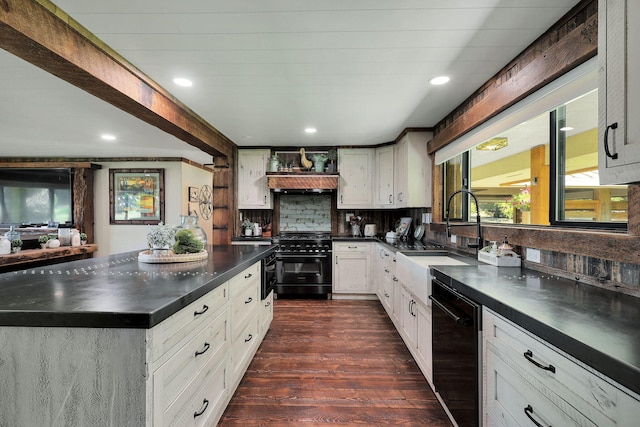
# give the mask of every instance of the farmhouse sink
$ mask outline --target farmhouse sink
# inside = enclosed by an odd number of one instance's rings
[[[445,254],[439,255],[424,253],[397,253],[396,260],[396,277],[425,305],[430,306],[431,302],[428,297],[431,293],[431,282],[430,267],[438,265],[473,265],[478,263],[472,259],[467,260],[461,257],[453,257]]]

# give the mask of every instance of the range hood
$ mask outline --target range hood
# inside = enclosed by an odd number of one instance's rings
[[[321,193],[334,191],[337,189],[339,174],[298,174],[300,173],[291,174],[267,173],[268,182],[268,186],[273,192],[290,193]]]

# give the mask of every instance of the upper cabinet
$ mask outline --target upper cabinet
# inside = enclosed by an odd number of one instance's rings
[[[416,207],[431,207],[432,176],[432,171],[431,160],[427,153],[427,143],[432,137],[432,132],[407,132],[396,145],[395,152],[395,208]]]
[[[599,20],[599,29],[598,52],[600,73],[599,88],[599,168],[600,184],[622,184],[640,181],[640,142],[640,122],[637,118],[640,114],[640,58],[637,54],[640,50],[640,2],[628,0],[599,0],[598,8]]]
[[[338,209],[360,209],[371,208],[373,204],[373,188],[372,190],[373,176],[374,156],[375,150],[372,148],[356,148],[352,149],[338,149],[338,168],[340,175],[338,190]]]
[[[395,206],[394,163],[394,145],[386,145],[375,149],[375,170],[374,201],[375,207],[386,208],[391,208]]]
[[[265,172],[267,163],[270,153],[270,149],[248,149],[246,150],[238,150],[238,205],[239,209],[272,209],[272,200]]]

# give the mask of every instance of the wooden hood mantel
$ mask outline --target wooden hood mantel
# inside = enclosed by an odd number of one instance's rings
[[[267,173],[268,181],[268,187],[273,190],[333,190],[337,189],[339,174],[331,174],[319,173],[315,174],[285,173]]]

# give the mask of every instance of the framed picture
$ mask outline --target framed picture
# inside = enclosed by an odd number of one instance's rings
[[[110,224],[130,224],[135,225],[146,224],[157,225],[160,221],[164,222],[164,169],[109,169]]]
[[[188,202],[198,202],[198,197],[199,189],[196,187],[188,187]]]

